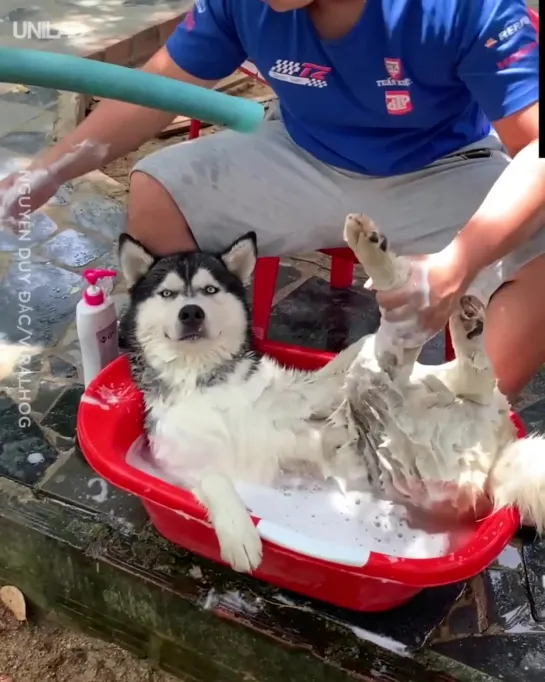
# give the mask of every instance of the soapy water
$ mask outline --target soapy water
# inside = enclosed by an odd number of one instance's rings
[[[431,517],[422,522],[422,514],[417,521],[406,507],[388,500],[377,498],[370,493],[357,491],[343,492],[338,483],[331,479],[324,481],[296,478],[292,476],[280,476],[272,488],[235,481],[235,487],[248,508],[255,516],[301,534],[316,541],[342,546],[361,551],[371,551],[389,556],[393,562],[398,558],[420,559],[441,557],[447,555],[463,546],[474,532],[474,525],[453,524],[440,526]],[[180,487],[178,483],[156,464],[144,437],[140,437],[131,447],[126,456],[127,464],[154,477]]]
[[[106,158],[109,146],[95,141],[84,140],[65,153],[62,157],[45,168],[30,170],[22,170],[16,173],[14,183],[4,191],[0,192],[0,221],[13,229],[17,229],[19,221],[10,215],[16,204],[20,203],[23,216],[28,217],[28,198],[23,205],[22,197],[28,197],[43,188],[48,182],[57,188],[62,184],[58,178],[61,171],[77,160],[86,157],[94,157],[94,162],[99,164]]]
[[[80,402],[95,405],[105,411],[109,410],[111,406],[115,407],[123,404],[134,392],[134,387],[130,384],[126,384],[120,387],[113,384],[109,386],[103,385],[99,386],[95,397],[90,396],[85,393],[81,396]]]

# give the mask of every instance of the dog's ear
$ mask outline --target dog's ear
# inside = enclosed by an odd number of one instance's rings
[[[237,276],[241,280],[245,286],[250,284],[252,276],[257,260],[257,244],[255,232],[248,232],[233,243],[230,247],[220,254],[220,258],[230,272]]]
[[[118,258],[121,270],[129,286],[133,286],[137,281],[147,273],[155,261],[155,259],[139,242],[126,233],[122,233],[119,239],[118,254]]]

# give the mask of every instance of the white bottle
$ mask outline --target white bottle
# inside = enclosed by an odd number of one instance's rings
[[[110,270],[94,269],[96,270],[84,270],[83,276],[89,285],[85,290],[82,298],[79,302],[76,309],[76,323],[81,352],[85,387],[94,379],[101,370],[119,355],[118,340],[117,315],[114,303],[101,286],[98,285],[98,281],[103,278],[115,278],[117,273]]]

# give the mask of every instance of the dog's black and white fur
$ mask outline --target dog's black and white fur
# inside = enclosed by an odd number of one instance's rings
[[[270,485],[282,469],[315,467],[319,476],[344,440],[344,429],[332,426],[327,419],[341,403],[345,374],[362,344],[349,348],[321,371],[309,373],[284,369],[270,358],[260,357],[251,349],[250,317],[243,288],[250,283],[256,260],[255,236],[251,233],[241,238],[222,254],[186,253],[156,260],[126,234],[120,240],[120,266],[131,288],[129,309],[121,329],[126,341],[134,379],[144,394],[147,412],[147,430],[156,464],[192,490],[207,508],[220,544],[223,559],[239,571],[256,569],[261,559],[261,541],[249,515],[232,484],[236,480]]]
[[[193,492],[206,507],[218,538],[223,559],[238,571],[251,571],[261,563],[262,543],[247,510],[235,489],[233,481],[271,485],[282,471],[297,471],[321,478],[336,476],[350,486],[366,486],[423,508],[443,509],[446,504],[475,512],[490,498],[496,507],[515,504],[542,530],[545,526],[545,461],[542,438],[517,441],[505,398],[498,392],[482,341],[484,308],[475,298],[463,297],[460,310],[451,318],[451,330],[458,360],[443,366],[422,366],[415,362],[419,349],[404,349],[380,330],[347,348],[319,372],[305,372],[283,368],[270,358],[258,356],[252,349],[250,316],[245,296],[257,259],[254,233],[243,236],[222,254],[184,253],[157,259],[126,234],[121,237],[119,251],[121,268],[130,286],[130,306],[122,324],[134,379],[145,396],[147,433],[158,466]],[[345,239],[379,290],[399,287],[409,274],[409,262],[393,255],[371,221],[362,215],[349,215],[345,225]]]

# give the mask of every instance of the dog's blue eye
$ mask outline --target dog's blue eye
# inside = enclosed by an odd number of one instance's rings
[[[208,295],[212,295],[218,293],[219,289],[218,288],[211,285],[208,286],[204,288],[204,293],[206,293]]]
[[[162,290],[159,295],[164,298],[168,298],[173,296],[174,294],[172,291],[168,290]]]

